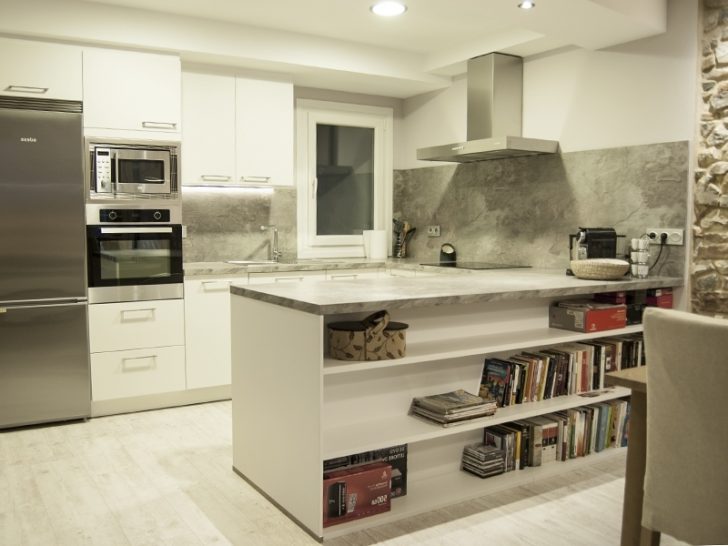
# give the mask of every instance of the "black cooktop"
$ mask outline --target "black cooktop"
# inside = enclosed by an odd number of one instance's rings
[[[472,261],[459,261],[455,262],[443,262],[423,263],[419,264],[424,266],[453,267],[462,269],[481,270],[501,269],[524,268],[529,268],[532,266],[524,265],[518,265],[495,263]]]

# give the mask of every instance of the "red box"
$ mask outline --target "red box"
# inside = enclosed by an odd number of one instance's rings
[[[672,288],[663,288],[661,289],[651,289],[647,291],[646,304],[650,306],[671,309],[673,306],[673,292]]]
[[[326,527],[389,511],[391,506],[391,481],[392,469],[391,465],[381,462],[369,464],[327,472],[323,474],[323,526]]]
[[[573,300],[551,304],[549,315],[549,327],[584,332],[595,332],[626,327],[626,304],[608,304],[591,301]]]

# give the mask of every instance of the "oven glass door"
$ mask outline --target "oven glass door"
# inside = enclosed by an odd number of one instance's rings
[[[129,286],[183,283],[182,247],[181,225],[98,226],[87,226],[89,287]]]
[[[171,160],[169,151],[159,150],[131,149],[118,149],[114,151],[113,166],[114,172],[112,176],[115,182],[115,188],[117,192],[126,193],[167,194],[171,193],[171,179],[170,168]]]

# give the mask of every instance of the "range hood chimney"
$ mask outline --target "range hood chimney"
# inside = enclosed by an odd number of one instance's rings
[[[523,138],[521,134],[522,122],[522,87],[523,61],[520,57],[498,53],[492,53],[468,60],[467,68],[467,141],[446,145],[417,149],[417,160],[464,162],[480,161],[501,158],[554,153],[558,152],[558,141]]]

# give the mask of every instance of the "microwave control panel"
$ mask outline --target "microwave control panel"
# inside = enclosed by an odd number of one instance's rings
[[[96,191],[100,193],[107,193],[112,191],[111,183],[112,177],[111,163],[112,164],[111,150],[107,148],[95,148],[95,155]]]

